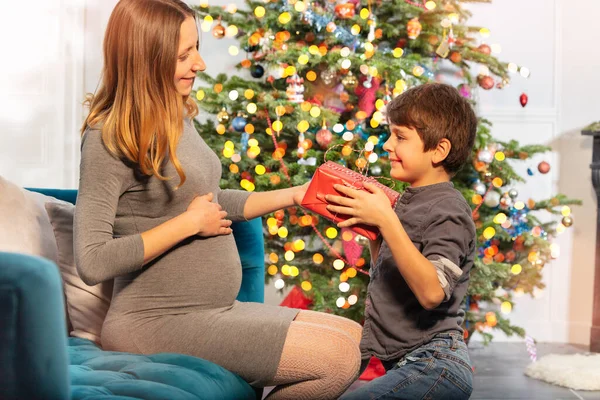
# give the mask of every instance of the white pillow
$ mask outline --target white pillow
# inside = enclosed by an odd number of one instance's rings
[[[58,250],[52,227],[43,204],[50,198],[41,194],[27,191],[5,179],[0,176],[0,251],[28,254],[46,258],[57,264],[58,258]],[[65,297],[65,313],[68,333],[72,330],[67,311]]]
[[[0,251],[22,253],[44,257],[56,263],[58,259],[58,251],[52,227],[43,205],[45,196],[27,191],[8,181],[0,176]]]
[[[39,193],[28,191],[8,181],[0,176],[0,251],[23,253],[44,257],[52,261],[58,265],[63,282],[67,331],[72,336],[88,339],[100,343],[101,330],[112,294],[112,280],[92,287],[85,285],[78,275],[73,260],[73,238],[72,230],[74,205]]]
[[[82,281],[77,272],[74,260],[73,249],[73,219],[75,206],[69,203],[56,201],[50,201],[45,204],[47,213],[53,228],[58,250],[58,263],[63,281],[66,298],[68,315],[73,328],[71,336],[88,339],[100,344],[101,330],[111,301],[113,285],[113,281],[103,282],[94,286],[88,286]]]

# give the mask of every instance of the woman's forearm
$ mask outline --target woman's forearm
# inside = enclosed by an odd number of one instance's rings
[[[255,192],[250,195],[247,200],[244,207],[244,217],[248,220],[285,208],[294,206],[294,195],[299,189],[299,187],[293,187],[284,189],[265,192]]]
[[[144,247],[144,265],[156,258],[183,240],[197,233],[197,228],[186,216],[185,212],[147,231],[141,233]]]

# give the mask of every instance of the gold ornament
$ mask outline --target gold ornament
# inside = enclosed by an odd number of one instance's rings
[[[447,58],[450,50],[449,40],[445,37],[444,38],[436,50],[436,54],[443,58]]]
[[[223,107],[221,111],[217,114],[217,119],[219,123],[224,124],[228,123],[230,119],[230,116],[227,111],[225,107]]]
[[[213,28],[212,33],[215,38],[220,39],[224,37],[226,32],[226,30],[220,22],[220,18],[216,26]]]
[[[572,226],[573,222],[574,222],[572,217],[570,216],[567,216],[563,217],[561,222],[565,227],[569,227]]]
[[[325,70],[321,72],[321,78],[323,82],[326,86],[329,86],[333,84],[335,79],[337,78],[337,74],[335,70],[331,69],[325,69]]]
[[[348,73],[342,80],[342,84],[347,88],[355,88],[357,84],[357,80],[355,76],[350,72],[348,72]]]

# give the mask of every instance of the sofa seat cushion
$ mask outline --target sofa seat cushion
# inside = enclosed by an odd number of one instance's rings
[[[70,337],[68,349],[70,363],[69,370],[71,382],[71,394],[73,400],[86,399],[180,399],[184,400],[203,399],[256,399],[256,394],[253,388],[240,377],[211,362],[191,356],[169,353],[162,353],[147,356],[120,352],[104,351],[91,341],[84,339]]]

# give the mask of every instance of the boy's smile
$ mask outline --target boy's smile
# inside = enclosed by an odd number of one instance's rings
[[[398,125],[390,124],[390,136],[382,148],[388,152],[391,169],[390,174],[392,178],[408,183],[414,187],[427,185],[449,180],[449,176],[445,171],[442,166],[436,163],[436,149],[424,151],[424,143],[416,129]]]

